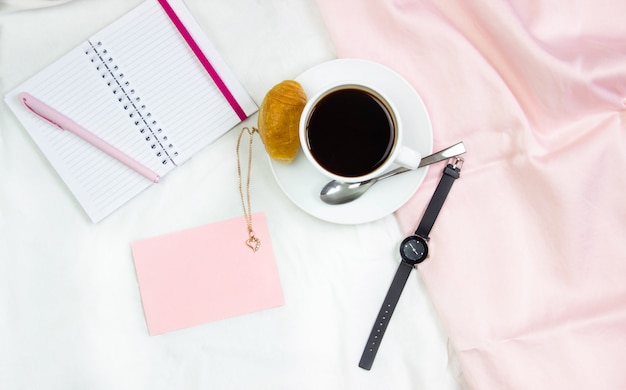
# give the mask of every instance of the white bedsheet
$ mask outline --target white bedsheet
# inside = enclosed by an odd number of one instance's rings
[[[4,103],[0,107],[0,389],[459,389],[463,379],[417,272],[411,276],[371,371],[364,371],[356,365],[398,263],[397,247],[403,236],[393,215],[362,225],[337,225],[316,219],[292,204],[277,185],[258,137],[253,151],[252,210],[266,212],[285,299],[282,307],[154,336],[148,335],[130,248],[131,241],[242,215],[237,187],[235,149],[237,132],[243,125],[256,126],[255,115],[99,224],[93,225]],[[186,0],[189,7],[258,105],[269,88],[283,79],[291,79],[313,65],[334,58],[334,50],[313,1]],[[3,94],[139,3],[139,0],[88,0],[23,2],[23,12],[14,11],[21,3],[4,0],[0,9],[0,90]]]

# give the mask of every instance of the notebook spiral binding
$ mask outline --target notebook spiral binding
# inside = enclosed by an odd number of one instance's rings
[[[152,114],[146,107],[141,98],[110,55],[108,51],[100,41],[94,43],[89,40],[90,49],[84,52],[89,58],[118,101],[128,113],[129,118],[133,121],[139,132],[145,140],[154,151],[156,157],[160,159],[163,165],[170,163],[176,165],[173,159],[178,153],[172,143],[168,141],[168,137],[158,123],[152,116]]]

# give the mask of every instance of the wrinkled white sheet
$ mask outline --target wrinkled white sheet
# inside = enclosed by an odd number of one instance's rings
[[[285,298],[282,307],[152,337],[148,335],[130,249],[130,241],[242,215],[236,180],[235,141],[239,126],[101,223],[93,225],[4,103],[0,107],[0,388],[7,389],[386,389],[462,389],[462,378],[436,315],[417,273],[412,274],[370,373],[356,366],[374,319],[397,266],[397,246],[403,235],[394,216],[363,225],[336,225],[316,219],[293,205],[276,184],[258,138],[254,149],[252,180],[252,210],[266,212]],[[188,6],[258,104],[272,84],[294,77],[314,65],[336,56],[314,2],[187,0]],[[0,10],[0,91],[2,95],[140,2],[136,0],[92,0],[21,2],[26,11],[14,12],[20,2],[3,0]],[[255,115],[244,124],[257,125]]]

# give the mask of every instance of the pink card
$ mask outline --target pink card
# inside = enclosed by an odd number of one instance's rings
[[[153,335],[283,305],[284,301],[265,214],[259,213],[253,215],[255,234],[262,241],[258,252],[254,252],[245,244],[248,234],[244,217],[222,221],[173,233],[133,242],[132,249],[136,271],[149,333]]]

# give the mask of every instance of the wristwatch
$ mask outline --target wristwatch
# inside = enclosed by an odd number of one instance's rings
[[[370,370],[391,317],[412,269],[428,257],[428,249],[429,233],[455,180],[459,178],[463,160],[457,157],[444,168],[443,174],[430,202],[414,234],[407,237],[401,242],[400,249],[401,261],[377,317],[360,360],[359,367]]]

